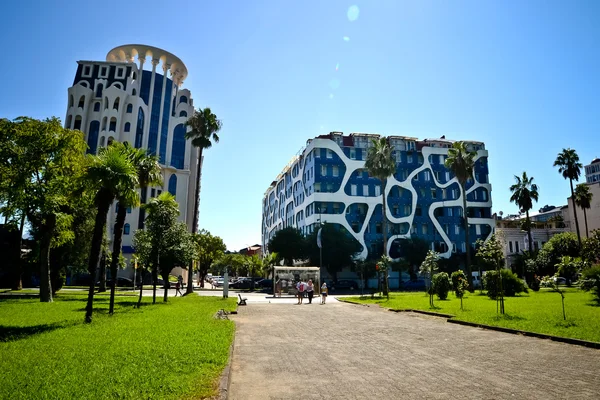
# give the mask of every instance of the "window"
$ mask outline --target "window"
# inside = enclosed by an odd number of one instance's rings
[[[515,241],[515,249],[516,253],[519,253],[519,242],[517,241]]]
[[[460,232],[460,228],[458,224],[456,224],[455,227],[455,235],[459,235]]]
[[[140,107],[138,111],[138,115],[136,127],[135,147],[137,148],[141,148],[142,147],[142,143],[144,126],[144,113],[141,107]]]
[[[381,187],[378,185],[376,185],[375,188],[375,196],[380,196],[381,194]]]
[[[513,245],[512,241],[509,241],[509,253],[512,254],[513,252]]]
[[[339,167],[337,166],[333,166],[333,175],[334,177],[338,177],[339,175]]]
[[[98,137],[100,125],[100,121],[91,121],[88,134],[88,138],[87,142],[89,147],[88,152],[88,153],[92,154],[96,154]]]
[[[425,172],[424,170],[424,180],[426,181],[430,181],[431,177],[430,171],[426,170]]]
[[[78,106],[79,108],[83,108],[85,104],[85,96],[81,96],[79,100]]]
[[[437,197],[437,189],[433,188],[431,190],[431,195],[432,199],[436,199]]]
[[[443,188],[442,191],[442,199],[445,200],[447,199],[447,192],[445,188]]]
[[[428,234],[428,225],[426,224],[422,224],[422,234]]]
[[[407,157],[407,163],[413,163],[413,156],[412,154],[408,154]]]
[[[136,96],[137,92],[135,88],[132,90],[132,96]]]
[[[169,179],[168,186],[168,191],[171,195],[176,196],[177,188],[177,177],[174,173]]]
[[[330,149],[326,149],[326,158],[332,159],[330,158],[332,158],[332,151]]]
[[[353,184],[351,186],[351,195],[356,196],[357,194],[357,185]]]
[[[398,205],[394,205],[392,211],[393,216],[397,216],[398,214],[399,209]]]
[[[125,132],[130,132],[131,125],[128,121],[126,124],[125,122],[124,131]]]
[[[133,105],[132,104],[128,104],[126,109],[126,113],[132,113],[133,107]]]
[[[99,112],[100,110],[101,105],[100,102],[95,102],[94,107],[94,112]]]
[[[456,253],[456,243],[452,242],[452,252],[455,253]]]
[[[369,196],[369,186],[367,185],[363,185],[363,196]]]
[[[350,159],[355,160],[356,158],[356,153],[355,149],[350,149]]]
[[[382,232],[382,224],[378,222],[375,227],[376,228],[376,232],[377,234],[381,234]]]
[[[450,173],[451,172],[447,171],[445,173],[445,180],[448,181],[450,180]]]
[[[404,205],[404,216],[406,216],[410,215],[412,210],[411,211],[412,207],[411,205]]]
[[[482,201],[487,201],[487,191],[483,190],[482,193]]]
[[[107,117],[104,117],[103,119],[102,126],[102,130],[106,130],[107,124]]]
[[[125,68],[123,67],[117,67],[116,70],[115,78],[118,79],[123,79],[125,76]]]
[[[82,117],[78,115],[75,117],[75,121],[73,129],[76,130],[81,130],[82,118]]]
[[[96,98],[100,98],[102,97],[103,87],[103,83],[102,85],[101,83],[97,85],[96,90],[95,96]]]
[[[315,183],[314,185],[314,189],[317,193],[321,192],[321,184],[319,183]]]
[[[129,225],[128,223],[124,225],[123,234],[125,235],[129,235],[130,233],[130,223]]]
[[[180,112],[179,117],[186,117],[188,116],[187,112],[183,110],[183,111]]]
[[[475,226],[476,230],[476,234],[479,235],[481,235],[481,226],[480,224],[476,224]]]
[[[109,127],[109,131],[113,131],[114,132],[116,131],[116,127],[117,121],[115,117],[112,117],[110,121]]]
[[[68,115],[65,127],[68,129],[71,129],[72,117],[72,115]]]
[[[450,207],[448,208],[447,209],[447,216],[451,217],[453,213],[453,209]]]
[[[415,212],[415,216],[422,216],[422,210],[421,206],[417,205]]]
[[[450,233],[449,226],[448,224],[444,224],[444,230],[447,235],[451,234]]]
[[[119,107],[120,99],[117,97],[114,102],[113,105],[113,109],[118,111],[119,109]]]
[[[107,66],[103,66],[100,68],[99,77],[102,78],[107,78],[108,74],[108,68]]]
[[[108,97],[105,97],[105,100],[104,109],[108,109],[109,106],[109,102]]]
[[[326,177],[327,175],[327,166],[325,165],[321,165],[321,176]]]
[[[91,72],[92,70],[90,65],[87,65],[83,67],[82,77],[91,77]]]
[[[182,95],[181,97],[180,95],[179,102],[182,103],[187,103],[188,101],[186,96]]]
[[[132,208],[131,207],[127,207],[127,213],[131,214],[130,213],[132,212]]]

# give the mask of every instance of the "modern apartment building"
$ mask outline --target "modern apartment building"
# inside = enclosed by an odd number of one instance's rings
[[[262,243],[264,248],[277,231],[289,226],[296,227],[305,235],[318,228],[320,221],[337,224],[346,228],[362,246],[360,257],[381,253],[383,239],[381,182],[377,179],[370,177],[364,166],[371,139],[380,138],[378,134],[353,133],[347,136],[339,131],[308,140],[306,147],[294,157],[269,186],[264,196],[262,206]],[[397,165],[396,173],[388,179],[386,186],[388,227],[388,253],[393,259],[398,256],[398,239],[414,237],[421,238],[431,243],[431,247],[447,258],[454,252],[465,253],[467,245],[464,240],[462,196],[459,185],[452,173],[443,165],[453,141],[444,138],[420,140],[412,137],[388,136]],[[468,148],[477,153],[473,179],[467,183],[467,204],[472,246],[477,239],[486,239],[492,234],[495,223],[491,213],[492,203],[487,161],[488,154],[482,142],[467,141]]]
[[[573,199],[569,196],[568,202],[570,218],[572,222],[571,227],[572,231],[576,231],[576,227],[574,222],[575,214],[576,212],[578,221],[580,234],[583,239],[594,230],[600,229],[600,158],[596,158],[588,165],[583,168],[585,168],[586,182],[592,195],[591,208],[586,210],[585,215],[581,208],[574,204]]]
[[[192,147],[190,141],[185,139],[186,128],[185,122],[194,111],[190,90],[180,88],[188,73],[186,66],[177,56],[159,48],[143,45],[123,45],[110,50],[105,61],[78,61],[73,86],[68,89],[68,105],[64,127],[83,131],[89,148],[88,153],[96,154],[99,148],[106,146],[114,140],[128,143],[137,148],[148,149],[151,154],[158,155],[162,168],[164,184],[159,187],[153,187],[141,192],[142,203],[164,191],[168,191],[175,196],[180,208],[180,220],[186,222],[190,230],[192,225],[196,178],[197,149]],[[125,255],[132,253],[133,233],[144,225],[144,212],[140,209],[128,209],[123,239],[123,251]],[[116,219],[116,202],[109,211],[107,229],[111,239],[113,226]]]

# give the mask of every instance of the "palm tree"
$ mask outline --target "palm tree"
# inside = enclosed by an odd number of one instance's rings
[[[559,167],[559,173],[561,173],[564,179],[570,179],[571,198],[574,200],[573,180],[577,181],[580,177],[582,165],[579,161],[579,157],[574,149],[566,148],[559,153],[553,165]],[[574,215],[579,245],[581,248],[581,238],[579,228],[577,213],[575,209]]]
[[[191,129],[186,134],[186,139],[191,139],[194,147],[198,148],[198,158],[197,162],[195,198],[192,231],[192,233],[198,233],[198,219],[200,195],[200,183],[203,154],[203,150],[211,147],[213,142],[218,143],[220,138],[217,134],[220,130],[222,125],[221,121],[212,113],[210,108],[206,108],[195,111],[185,124]],[[193,263],[190,263],[188,271],[188,280],[186,294],[193,293],[193,284],[192,280],[193,274]]]
[[[538,201],[539,194],[537,185],[533,183],[534,177],[529,178],[524,170],[521,178],[517,176],[515,176],[516,183],[509,187],[512,194],[510,201],[515,203],[519,208],[519,212],[526,212],[526,222],[525,226],[528,233],[529,249],[529,253],[533,254],[533,245],[531,233],[531,223],[529,215],[529,210],[531,210],[533,206],[533,200]]]
[[[87,172],[87,179],[98,187],[94,200],[97,210],[93,232],[90,255],[88,263],[88,270],[91,278],[86,309],[85,321],[89,323],[92,319],[95,282],[95,278],[101,250],[102,242],[108,211],[112,203],[119,194],[125,192],[127,188],[135,188],[139,182],[135,167],[119,146],[109,146],[106,148],[102,148],[97,156],[89,155],[90,165]]]
[[[576,185],[574,196],[574,200],[575,204],[583,209],[584,215],[586,233],[586,237],[589,238],[589,234],[588,227],[586,209],[591,209],[591,203],[593,195],[591,193],[588,185],[584,183]]]
[[[109,314],[113,314],[114,310],[114,300],[118,267],[121,253],[123,230],[126,218],[127,208],[140,206],[140,198],[136,188],[126,187],[124,191],[117,194],[118,205],[116,223],[114,227],[113,254],[110,267],[112,280],[109,310]],[[134,148],[127,144],[122,144],[114,141],[111,146],[118,146],[123,152],[129,158],[136,169],[138,180],[138,185],[141,190],[146,190],[147,186],[162,185],[162,177],[160,165],[157,156],[148,155],[147,150]]]
[[[386,195],[386,184],[389,177],[393,175],[396,170],[396,163],[392,155],[392,148],[389,144],[387,138],[382,137],[378,139],[372,139],[371,143],[372,145],[368,150],[365,163],[365,167],[370,175],[380,180],[381,182],[382,208],[383,247],[383,256],[387,255],[387,218]],[[384,290],[386,295],[388,295],[388,279],[387,274],[384,278]]]
[[[472,289],[471,256],[471,251],[468,218],[466,192],[466,186],[467,180],[473,178],[473,170],[477,153],[468,150],[465,142],[459,141],[454,143],[452,147],[448,151],[448,156],[445,161],[445,167],[453,172],[459,184],[463,201],[463,220],[465,233],[466,253],[466,266],[465,268],[470,290]]]

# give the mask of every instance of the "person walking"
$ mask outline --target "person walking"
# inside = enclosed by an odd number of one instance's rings
[[[176,288],[176,292],[175,297],[177,297],[178,293],[180,296],[184,296],[183,295],[181,291],[181,285],[179,279],[176,283],[175,288]]]
[[[324,282],[321,287],[321,304],[325,304],[326,303],[326,299],[328,294],[328,290],[326,282]]]
[[[303,281],[299,281],[297,284],[298,296],[298,303],[296,304],[302,304],[306,285]]]
[[[312,304],[312,301],[314,293],[314,285],[311,279],[309,279],[306,289],[307,294],[308,298],[309,304]]]
[[[282,286],[282,282],[280,278],[278,276],[276,277],[275,292],[274,296],[281,297]]]

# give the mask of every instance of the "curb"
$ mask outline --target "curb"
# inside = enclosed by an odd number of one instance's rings
[[[219,383],[219,393],[212,400],[227,400],[228,398],[230,384],[232,371],[231,372],[231,367],[233,358],[233,354],[236,336],[237,324],[233,321],[235,325],[234,335],[229,351],[229,357],[228,362],[223,371],[220,378]],[[237,310],[235,313],[237,314]]]
[[[473,323],[465,321],[452,319],[448,319],[447,322],[461,325],[481,328],[490,330],[499,331],[504,333],[517,334],[543,339],[547,339],[558,342],[598,349],[600,349],[600,342],[596,342],[550,335],[527,331],[525,331],[508,328],[493,326],[482,324]]]
[[[515,334],[549,340],[596,349],[600,349],[600,342],[595,342],[578,339],[557,336],[533,332],[501,327],[475,323],[460,320],[456,320],[454,315],[411,309],[402,309],[398,310],[387,308],[388,311],[399,313],[402,312],[411,312],[446,318],[448,323],[452,323],[466,326],[475,327],[502,332],[504,333]],[[335,298],[339,301],[353,305],[370,306],[367,304],[361,304]]]

